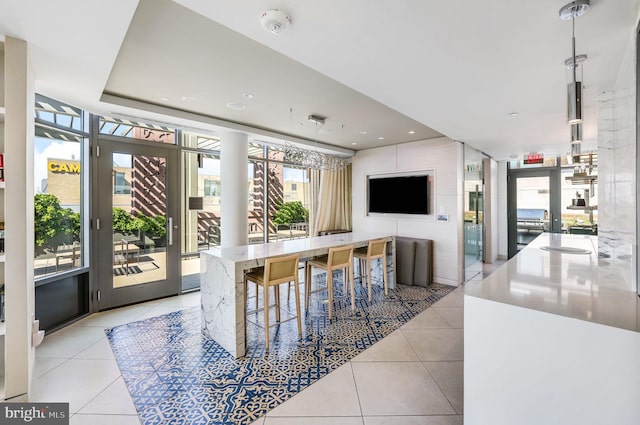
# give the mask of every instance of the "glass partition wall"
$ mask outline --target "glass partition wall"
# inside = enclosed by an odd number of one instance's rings
[[[487,156],[465,144],[464,149],[464,244],[464,280],[467,281],[482,272],[484,244],[483,209],[484,205],[483,198],[483,159]]]

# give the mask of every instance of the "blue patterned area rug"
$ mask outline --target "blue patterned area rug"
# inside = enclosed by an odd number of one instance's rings
[[[399,285],[385,297],[383,289],[375,284],[373,301],[369,303],[365,288],[356,283],[356,311],[351,311],[350,298],[344,295],[340,279],[337,283],[333,322],[329,322],[327,315],[326,291],[312,294],[309,309],[303,316],[303,337],[298,339],[296,320],[290,320],[270,329],[272,349],[266,354],[262,322],[264,311],[247,317],[247,355],[237,360],[215,342],[202,334],[200,307],[193,308],[115,327],[106,331],[116,359],[143,425],[168,424],[251,424],[266,413],[337,368],[398,328],[454,289],[449,286],[432,284],[429,288]],[[288,302],[286,291],[282,291],[283,320],[296,314],[293,290]],[[255,305],[255,298],[248,300],[249,309]],[[304,295],[300,301],[304,313]],[[322,286],[322,280],[313,282]]]

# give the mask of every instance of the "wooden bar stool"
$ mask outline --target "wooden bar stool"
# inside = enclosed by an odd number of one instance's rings
[[[379,259],[381,260],[383,269],[383,278],[385,295],[388,295],[388,281],[386,255],[386,239],[378,239],[374,240],[370,240],[367,247],[354,249],[353,255],[360,263],[361,277],[363,284],[368,284],[368,297],[369,301],[372,301],[372,290],[371,267],[372,260]]]
[[[280,301],[279,284],[294,282],[296,310],[296,316],[299,336],[302,337],[302,330],[300,308],[300,294],[298,274],[298,267],[300,259],[298,254],[293,255],[266,258],[264,267],[257,268],[245,273],[244,279],[246,288],[249,281],[254,282],[257,286],[262,286],[263,290],[265,340],[266,350],[269,350],[270,341],[269,332],[269,307],[268,303],[269,295],[269,287],[274,286],[275,290],[276,324],[284,323],[280,319]]]
[[[308,309],[309,305],[309,297],[311,293],[323,291],[325,287],[311,292],[311,274],[313,267],[320,268],[326,272],[327,279],[328,305],[328,310],[329,320],[332,320],[333,304],[333,270],[343,270],[345,293],[347,286],[347,271],[349,276],[351,291],[351,304],[352,310],[355,310],[355,297],[353,267],[353,245],[347,245],[345,246],[330,248],[327,255],[321,256],[308,260],[305,265],[305,308]]]

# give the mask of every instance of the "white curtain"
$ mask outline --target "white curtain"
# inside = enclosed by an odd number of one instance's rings
[[[328,230],[352,230],[352,168],[350,163],[346,168],[335,171],[322,170],[320,173],[320,179],[318,191],[317,202],[315,206],[315,223],[312,234],[316,235],[320,232]]]

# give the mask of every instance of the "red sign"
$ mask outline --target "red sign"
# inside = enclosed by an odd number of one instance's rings
[[[529,154],[524,157],[524,163],[525,165],[532,164],[541,164],[544,162],[544,158],[542,154],[539,154],[535,153],[537,154]]]

